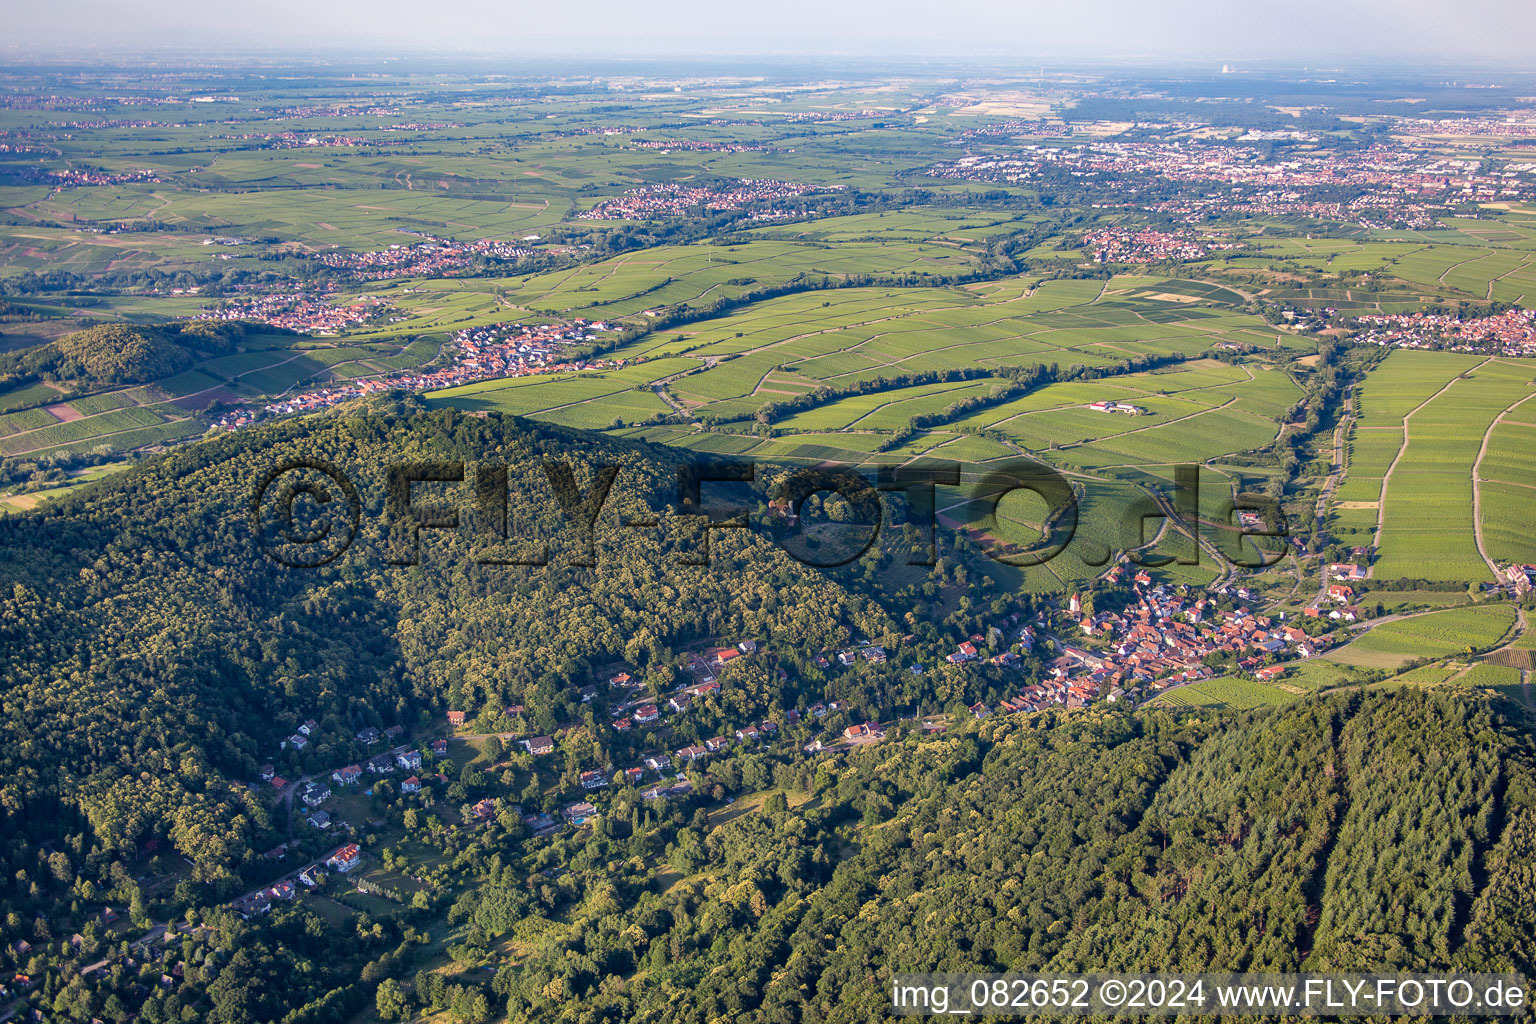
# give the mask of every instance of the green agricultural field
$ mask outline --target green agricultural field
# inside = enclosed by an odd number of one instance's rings
[[[1467,589],[1449,590],[1373,590],[1368,595],[1365,601],[1373,607],[1379,606],[1385,613],[1394,613],[1424,610],[1466,604],[1472,601],[1472,596]]]
[[[549,312],[598,318],[632,315],[649,308],[684,303],[701,306],[722,298],[733,299],[755,289],[781,285],[801,275],[836,278],[851,275],[914,274],[953,275],[967,271],[970,257],[950,247],[886,243],[848,242],[834,246],[764,239],[729,245],[664,246],[506,284],[502,297],[518,305]]]
[[[1395,350],[1380,364],[1357,389],[1357,415],[1362,426],[1400,426],[1403,419],[1459,375],[1482,362],[1480,357],[1459,353]]]
[[[926,453],[934,458],[949,459],[965,463],[984,463],[996,460],[1005,460],[1018,454],[1014,447],[984,437],[964,435],[926,449]]]
[[[639,392],[635,389],[699,365],[691,359],[655,359],[622,369],[487,381],[427,394],[428,403],[470,410],[487,410],[546,418],[565,424],[592,428],[609,426],[616,418],[628,423],[666,410],[665,403],[647,388]]]
[[[789,238],[840,243],[839,248],[851,242],[877,239],[882,244],[901,241],[933,241],[944,240],[961,243],[980,241],[1031,221],[1029,216],[1000,215],[996,210],[937,209],[930,211],[878,213],[829,218],[806,225],[788,225],[759,228],[755,234],[765,238]]]
[[[92,415],[97,413],[106,412],[136,404],[125,392],[112,392],[72,400],[68,403],[70,407],[84,415]]]
[[[1382,682],[1382,686],[1398,686],[1407,684],[1418,685],[1434,685],[1446,682],[1454,677],[1462,670],[1457,662],[1436,662],[1431,664],[1420,666],[1390,677]]]
[[[1536,498],[1536,481],[1532,474],[1531,453],[1536,450],[1536,403],[1528,401],[1508,408],[1487,434],[1487,444],[1475,468],[1476,484],[1484,542],[1489,557],[1499,564],[1536,562],[1536,530],[1532,529],[1532,503]]]
[[[50,426],[59,422],[58,418],[43,408],[33,408],[22,411],[0,415],[0,435],[11,435]]]
[[[851,428],[869,430],[896,429],[907,425],[913,416],[940,412],[957,400],[979,394],[986,394],[1003,383],[999,381],[949,382],[886,390],[837,400],[787,417],[776,423],[781,429],[803,431]]]
[[[1228,677],[1202,681],[1172,688],[1156,699],[1157,703],[1178,707],[1192,707],[1248,709],[1289,702],[1296,697],[1271,684],[1235,677]]]
[[[561,220],[570,209],[569,201],[531,187],[526,193],[489,200],[463,198],[402,190],[376,190],[371,193],[324,188],[209,192],[158,192],[147,186],[124,186],[98,195],[95,190],[73,190],[34,207],[37,211],[62,219],[101,220],[140,216],[187,231],[259,237],[281,235],[315,251],[337,247],[356,250],[379,249],[400,242],[405,229],[469,241],[483,237],[516,238]],[[265,161],[258,157],[239,170],[232,162],[227,173],[257,176],[281,170],[287,162],[277,155]]]
[[[1189,550],[1169,537],[1154,545],[1162,519],[1150,519],[1142,536],[1140,514],[1152,512],[1144,490],[1128,481],[1080,479],[1076,526],[1069,540],[1063,536],[1053,537],[1054,556],[1024,574],[1036,581],[1055,580],[1055,585],[1071,589],[1090,584],[1110,566],[1115,552],[1147,547],[1149,556],[1185,556]],[[983,474],[995,468],[983,465],[964,475],[962,487],[946,502],[940,501],[940,519],[953,527],[967,529],[978,543],[1009,556],[1031,549],[1042,550],[1038,543],[1047,509],[1042,498],[1023,490],[1009,492],[1008,459],[997,460],[995,470],[1002,473],[1002,487],[984,486]],[[1208,552],[1197,566],[1171,564],[1155,571],[1155,577],[1174,584],[1209,584],[1216,575]],[[952,457],[946,444],[927,452],[934,458]],[[1010,574],[1007,565],[988,566],[1006,579]],[[993,494],[1004,493],[994,510]]]
[[[1405,418],[1408,439],[1390,472],[1383,494],[1380,557],[1374,575],[1386,578],[1406,577],[1438,581],[1476,581],[1491,579],[1491,571],[1478,549],[1473,502],[1473,475],[1486,435],[1500,415],[1530,398],[1534,390],[1529,367],[1493,359],[1467,371]],[[1495,506],[1508,524],[1507,504]]]
[[[99,464],[71,474],[68,482],[22,493],[0,494],[0,514],[4,514],[28,511],[46,503],[76,492],[92,483],[115,475],[131,468],[133,464],[132,459]]]
[[[1118,376],[1103,381],[1051,385],[1021,398],[955,422],[956,429],[989,429],[1051,459],[1085,469],[1202,461],[1267,445],[1278,432],[1274,416],[1294,402],[1300,392],[1283,373],[1213,363],[1206,367],[1198,363],[1169,371]],[[1128,403],[1146,411],[1143,415],[1098,412],[1088,406],[1099,400]]]
[[[671,407],[649,390],[638,391],[631,389],[558,408],[534,413],[534,418],[554,423],[586,429],[604,429],[617,423],[632,424],[669,411]]]
[[[210,267],[213,255],[202,243],[202,236],[160,232],[145,234],[104,234],[44,225],[0,225],[0,281],[28,272],[63,272],[86,275],[139,270],[198,270]],[[163,204],[163,200],[143,191],[134,193],[134,198],[114,205],[124,216],[132,216]],[[63,212],[66,221],[73,212],[88,212],[73,205]],[[58,209],[53,203],[44,203],[33,209]],[[88,197],[77,192],[79,202]]]
[[[1113,367],[1137,356],[1197,356],[1217,342],[1256,327],[1258,321],[1241,314],[1212,314],[1209,318],[1172,324],[1147,319],[1146,310],[1123,304],[1111,307],[1093,305],[1101,287],[1092,282],[1064,281],[1024,289],[996,287],[894,291],[856,288],[763,301],[715,320],[706,320],[661,334],[616,353],[625,356],[665,351],[723,360],[708,370],[678,382],[671,390],[697,413],[742,419],[783,391],[787,373],[809,385],[841,386],[906,373],[977,367],[991,369],[1031,365]],[[1258,417],[1286,401],[1285,386],[1279,381],[1269,387],[1259,386],[1234,411]],[[1182,386],[1170,380],[1169,391]]]
[[[191,370],[162,381],[157,385],[169,394],[178,397],[187,396],[219,386],[220,381],[202,372]]]
[[[131,432],[138,428],[162,426],[165,422],[164,417],[152,410],[140,407],[131,407],[101,414],[14,432],[0,438],[0,451],[7,455],[17,455],[35,452],[45,452],[72,445],[76,442],[105,439],[111,436]]]
[[[1478,663],[1464,674],[1458,676],[1454,679],[1459,685],[1489,687],[1514,695],[1519,689],[1522,679],[1520,669],[1486,663]]]
[[[58,400],[61,394],[54,388],[42,383],[38,383],[16,388],[0,393],[0,414]]]
[[[1514,622],[1514,611],[1506,605],[1485,605],[1474,607],[1451,609],[1385,622],[1366,631],[1357,639],[1328,653],[1327,658],[1342,664],[1373,668],[1395,668],[1417,658],[1437,658],[1483,650],[1493,646],[1508,634]]]
[[[1351,666],[1343,665],[1325,658],[1314,658],[1306,660],[1286,663],[1287,671],[1281,679],[1269,685],[1308,691],[1319,691],[1352,684],[1357,670]]]

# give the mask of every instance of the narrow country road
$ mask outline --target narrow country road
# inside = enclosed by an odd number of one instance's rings
[[[1345,445],[1348,432],[1354,421],[1354,386],[1350,385],[1345,391],[1343,397],[1344,403],[1342,416],[1334,432],[1334,452],[1329,475],[1325,480],[1315,506],[1315,515],[1321,536],[1327,513],[1327,503],[1343,475],[1345,462]],[[1319,556],[1320,585],[1314,604],[1320,606],[1326,601],[1328,588],[1330,584],[1325,561]]]

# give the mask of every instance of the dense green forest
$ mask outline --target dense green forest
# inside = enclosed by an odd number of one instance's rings
[[[13,818],[47,827],[79,815],[107,850],[122,853],[161,835],[198,863],[200,879],[217,880],[258,850],[265,816],[245,793],[229,793],[219,778],[252,778],[275,744],[305,719],[333,717],[351,727],[413,722],[418,712],[524,702],[539,725],[551,727],[577,704],[571,682],[591,665],[619,658],[663,671],[671,645],[718,632],[776,636],[787,645],[816,649],[893,629],[877,605],[801,568],[763,539],[713,545],[719,557],[708,567],[677,566],[665,549],[620,537],[611,516],[599,523],[602,562],[596,570],[570,564],[581,539],[568,529],[541,467],[544,461],[574,463],[581,485],[598,462],[621,467],[607,508],[639,518],[675,500],[677,456],[601,440],[573,444],[572,433],[504,420],[419,412],[392,418],[334,417],[222,438],[168,456],[39,516],[3,520],[7,677],[3,801]],[[247,502],[260,475],[284,460],[308,457],[332,461],[360,483],[369,522],[381,521],[387,463],[467,458],[510,465],[509,504],[530,531],[554,538],[548,567],[482,565],[450,542],[427,539],[422,567],[388,565],[392,545],[366,529],[345,560],[319,571],[289,568],[265,558],[248,523]]]
[[[892,971],[1199,970],[1530,969],[1529,865],[1536,822],[1529,742],[1480,697],[1403,693],[1341,696],[1265,713],[1203,721],[1152,714],[1047,715],[946,737],[866,750],[841,762],[778,766],[774,780],[791,793],[720,825],[698,814],[676,832],[646,816],[636,830],[620,819],[573,857],[593,886],[533,956],[498,973],[493,989],[508,996],[513,1019],[548,1020],[880,1020]],[[668,858],[662,879],[627,867],[656,849]],[[468,900],[465,912],[486,914],[499,889],[489,886]]]

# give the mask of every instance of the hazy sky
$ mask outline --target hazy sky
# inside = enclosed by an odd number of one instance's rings
[[[635,57],[707,54],[1012,55],[1024,60],[1138,56],[1156,58],[1280,58],[1289,63],[1434,57],[1450,62],[1498,62],[1532,70],[1536,0],[1008,0],[506,0],[43,0],[0,0],[1,51],[24,56],[41,50],[74,54],[102,47],[213,48],[232,53],[281,50],[466,51],[507,55],[569,53]]]

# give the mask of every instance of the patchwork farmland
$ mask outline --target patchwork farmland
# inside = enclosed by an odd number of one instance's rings
[[[1508,521],[1508,482],[1491,477],[1492,487],[1479,480],[1474,501],[1474,469],[1481,473],[1485,439],[1536,391],[1529,368],[1513,361],[1450,354],[1397,351],[1370,373],[1359,388],[1361,412],[1350,442],[1348,476],[1336,496],[1345,517],[1359,537],[1361,521],[1377,520],[1374,540],[1380,552],[1372,574],[1384,578],[1404,577],[1439,582],[1472,582],[1492,579],[1492,569],[1479,548],[1479,521]],[[1507,430],[1495,447],[1490,470],[1507,476],[1509,463],[1500,456],[1512,435]],[[1497,555],[1508,560],[1508,534],[1495,532],[1501,537]],[[1489,498],[1485,507],[1482,496],[1486,488]]]

